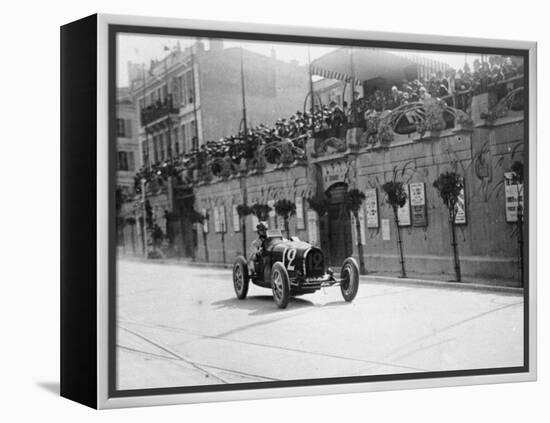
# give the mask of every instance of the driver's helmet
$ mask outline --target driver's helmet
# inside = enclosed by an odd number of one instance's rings
[[[258,223],[256,227],[257,233],[260,235],[265,235],[268,229],[268,225],[267,222],[263,221],[262,221]]]

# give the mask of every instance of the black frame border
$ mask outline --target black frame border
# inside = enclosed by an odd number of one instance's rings
[[[172,36],[183,36],[207,38],[219,38],[239,40],[281,42],[399,49],[467,53],[513,55],[522,57],[524,61],[525,86],[524,133],[524,163],[527,170],[524,183],[525,216],[530,217],[529,196],[530,182],[529,132],[530,126],[530,66],[528,49],[471,46],[414,42],[384,41],[363,39],[263,33],[151,26],[112,24],[108,24],[108,80],[109,186],[108,193],[109,197],[108,306],[108,398],[117,398],[156,395],[165,395],[295,387],[409,380],[529,373],[530,341],[529,323],[530,275],[529,233],[530,225],[529,218],[524,221],[524,241],[525,273],[523,326],[524,344],[524,366],[515,367],[491,368],[361,376],[290,380],[284,381],[240,383],[224,385],[210,385],[124,390],[116,390],[116,259],[115,194],[116,166],[116,67],[117,49],[116,36],[121,33]]]

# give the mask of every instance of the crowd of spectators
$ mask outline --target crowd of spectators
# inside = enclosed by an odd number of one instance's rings
[[[298,111],[290,117],[278,120],[270,127],[263,124],[247,129],[246,137],[244,132],[223,138],[217,141],[208,141],[193,150],[143,168],[136,176],[136,190],[140,190],[141,180],[164,179],[169,175],[192,181],[194,172],[219,159],[227,162],[233,167],[239,167],[242,162],[253,159],[261,148],[276,142],[291,142],[298,155],[303,154],[308,134],[318,134],[323,132],[345,130],[349,121],[354,124],[366,121],[369,117],[386,110],[392,110],[404,104],[435,98],[452,101],[454,106],[465,110],[469,106],[463,98],[455,101],[456,94],[468,93],[473,94],[487,91],[488,87],[523,74],[523,60],[512,57],[489,56],[487,61],[474,60],[472,70],[468,64],[458,70],[451,68],[433,73],[429,78],[421,78],[410,81],[403,81],[400,87],[394,85],[387,91],[376,88],[363,98],[359,98],[359,93],[354,93],[355,98],[350,107],[344,102],[342,106],[332,102],[327,105],[317,105],[309,112]],[[511,89],[504,84],[500,89],[507,90]]]
[[[513,86],[499,83],[523,74],[523,59],[515,57],[506,57],[498,55],[488,56],[487,61],[474,60],[472,69],[466,62],[462,69],[448,68],[444,71],[439,71],[431,74],[429,78],[419,78],[412,81],[403,81],[400,87],[394,84],[389,91],[375,88],[372,93],[362,98],[356,98],[352,104],[351,112],[355,121],[364,119],[366,115],[387,110],[392,110],[404,104],[416,102],[423,102],[431,98],[443,99],[451,105],[466,111],[468,104],[468,95],[473,95],[488,91],[490,86],[495,86],[498,93],[499,98],[506,94]]]
[[[204,169],[208,165],[220,160],[228,162],[231,167],[239,167],[242,163],[255,158],[259,150],[271,144],[279,142],[291,143],[294,153],[297,158],[305,155],[305,144],[309,134],[323,131],[333,128],[342,128],[347,122],[347,117],[344,109],[332,101],[329,105],[315,105],[313,111],[307,112],[298,111],[290,117],[277,120],[272,127],[263,124],[247,129],[246,136],[243,130],[239,134],[222,138],[217,141],[207,141],[199,147],[194,147],[191,151],[180,154],[142,168],[135,177],[135,186],[138,193],[141,189],[141,180],[165,180],[169,176],[180,178],[184,180],[192,180],[195,171]],[[270,152],[272,158],[276,161],[276,153]]]

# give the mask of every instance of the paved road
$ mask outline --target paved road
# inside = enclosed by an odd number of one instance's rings
[[[277,309],[268,289],[251,286],[247,300],[237,300],[234,294],[230,270],[128,261],[120,261],[118,272],[117,380],[119,389],[129,389],[363,375],[498,367],[521,366],[523,362],[523,298],[519,295],[376,283],[362,283],[354,303],[345,303],[337,287],[291,300],[286,310]]]

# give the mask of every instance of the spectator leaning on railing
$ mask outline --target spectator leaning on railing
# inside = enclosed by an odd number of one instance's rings
[[[191,151],[141,169],[135,177],[137,193],[141,188],[141,179],[162,181],[169,176],[177,177],[187,181],[193,181],[194,170],[200,170],[214,159],[220,159],[238,166],[242,160],[249,160],[254,158],[259,150],[273,142],[290,141],[295,151],[305,151],[305,140],[311,135],[326,133],[335,133],[340,135],[350,122],[354,125],[365,126],[367,121],[387,110],[392,110],[407,103],[424,102],[431,98],[448,99],[454,95],[473,92],[475,94],[488,91],[489,86],[512,79],[523,74],[523,62],[521,58],[497,56],[490,56],[487,63],[476,59],[473,63],[473,73],[467,62],[461,70],[451,68],[433,73],[427,80],[421,78],[410,81],[402,81],[401,90],[394,84],[388,92],[376,87],[368,95],[359,99],[359,93],[354,91],[354,99],[349,108],[345,101],[342,108],[334,102],[327,105],[315,105],[311,113],[298,111],[290,117],[277,120],[271,128],[261,124],[248,130],[246,137],[243,132],[214,141],[210,140],[199,147],[194,143],[194,147]],[[172,107],[170,96],[163,101],[146,107],[141,110],[142,116],[153,116],[160,107]],[[467,102],[470,94],[465,97],[457,97],[455,107],[466,110],[468,106]],[[503,84],[497,88],[501,97],[513,88],[513,84]]]

